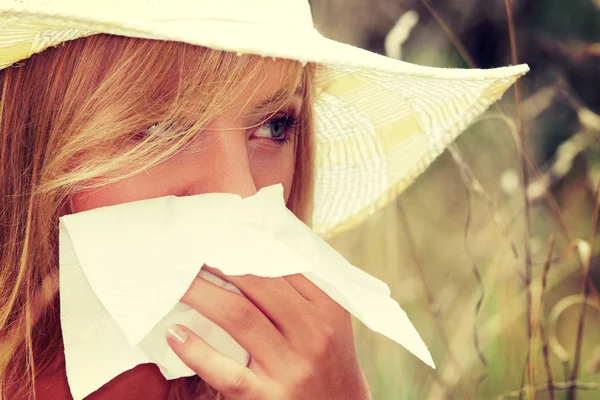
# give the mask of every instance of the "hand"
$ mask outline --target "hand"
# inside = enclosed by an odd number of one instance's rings
[[[218,270],[205,267],[209,271],[237,286],[247,298],[221,288],[197,277],[181,300],[223,328],[251,354],[251,363],[247,368],[215,350],[190,330],[182,326],[176,326],[173,333],[167,335],[168,343],[176,354],[207,383],[230,400],[319,399],[369,400],[370,396],[366,380],[357,360],[354,344],[350,314],[301,274],[277,278],[263,278],[250,275],[242,276],[225,276]]]

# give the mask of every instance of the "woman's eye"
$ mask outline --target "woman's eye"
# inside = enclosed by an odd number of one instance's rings
[[[173,123],[170,123],[166,124],[160,131],[159,128],[160,122],[155,122],[144,130],[139,132],[134,135],[134,140],[135,140],[139,141],[144,140],[151,136],[156,135],[160,133],[165,131],[173,126]]]
[[[290,138],[290,131],[296,126],[295,118],[291,116],[285,116],[273,119],[263,124],[256,130],[255,135],[261,137],[267,137],[279,142],[287,142]]]
[[[147,134],[155,134],[159,133],[159,128],[160,122],[156,122],[147,128],[146,131]],[[174,124],[171,122],[169,123],[167,123],[162,129],[162,131],[165,131],[171,128]]]

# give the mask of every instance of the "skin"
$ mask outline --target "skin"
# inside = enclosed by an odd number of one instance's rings
[[[197,278],[181,300],[225,329],[251,354],[252,360],[248,369],[214,350],[201,339],[183,326],[172,327],[166,334],[166,340],[177,355],[206,382],[230,399],[346,399],[361,400],[370,398],[368,387],[356,357],[350,315],[318,288],[301,275],[278,278],[263,278],[252,276],[230,277],[210,268],[209,270],[236,285],[248,298],[240,296]],[[286,202],[290,194],[295,160],[293,140],[286,144],[278,144],[271,136],[268,127],[245,129],[256,122],[243,112],[246,99],[257,103],[269,97],[279,88],[272,80],[262,85],[253,93],[215,119],[202,134],[215,136],[211,146],[190,146],[167,161],[141,174],[96,190],[77,193],[72,199],[74,213],[99,207],[167,195],[183,196],[214,192],[234,193],[244,197],[255,194],[260,188],[279,183],[283,185]],[[169,384],[154,365],[145,364],[121,374],[87,398],[91,400],[116,399],[165,399]],[[38,399],[70,399],[64,366],[64,359],[60,358],[36,381]],[[288,109],[298,109],[302,104],[300,96],[293,96]],[[230,129],[224,134],[218,130]]]

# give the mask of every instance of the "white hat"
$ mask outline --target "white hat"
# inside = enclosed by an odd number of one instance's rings
[[[322,37],[313,27],[309,3],[303,0],[0,0],[0,69],[65,41],[101,33],[151,39],[173,40],[221,50],[318,63],[316,113],[317,165],[313,229],[322,236],[329,237],[356,224],[395,198],[442,152],[451,141],[505,92],[529,67],[523,65],[487,70],[442,69],[420,66],[392,59]]]

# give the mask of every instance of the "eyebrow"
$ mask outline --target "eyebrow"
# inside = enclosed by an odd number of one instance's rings
[[[271,96],[257,104],[252,106],[250,109],[252,112],[256,112],[261,111],[267,109],[273,105],[279,103],[296,96],[304,96],[304,90],[302,86],[298,86],[295,92],[290,96],[289,91],[285,89],[281,89],[276,92]]]

